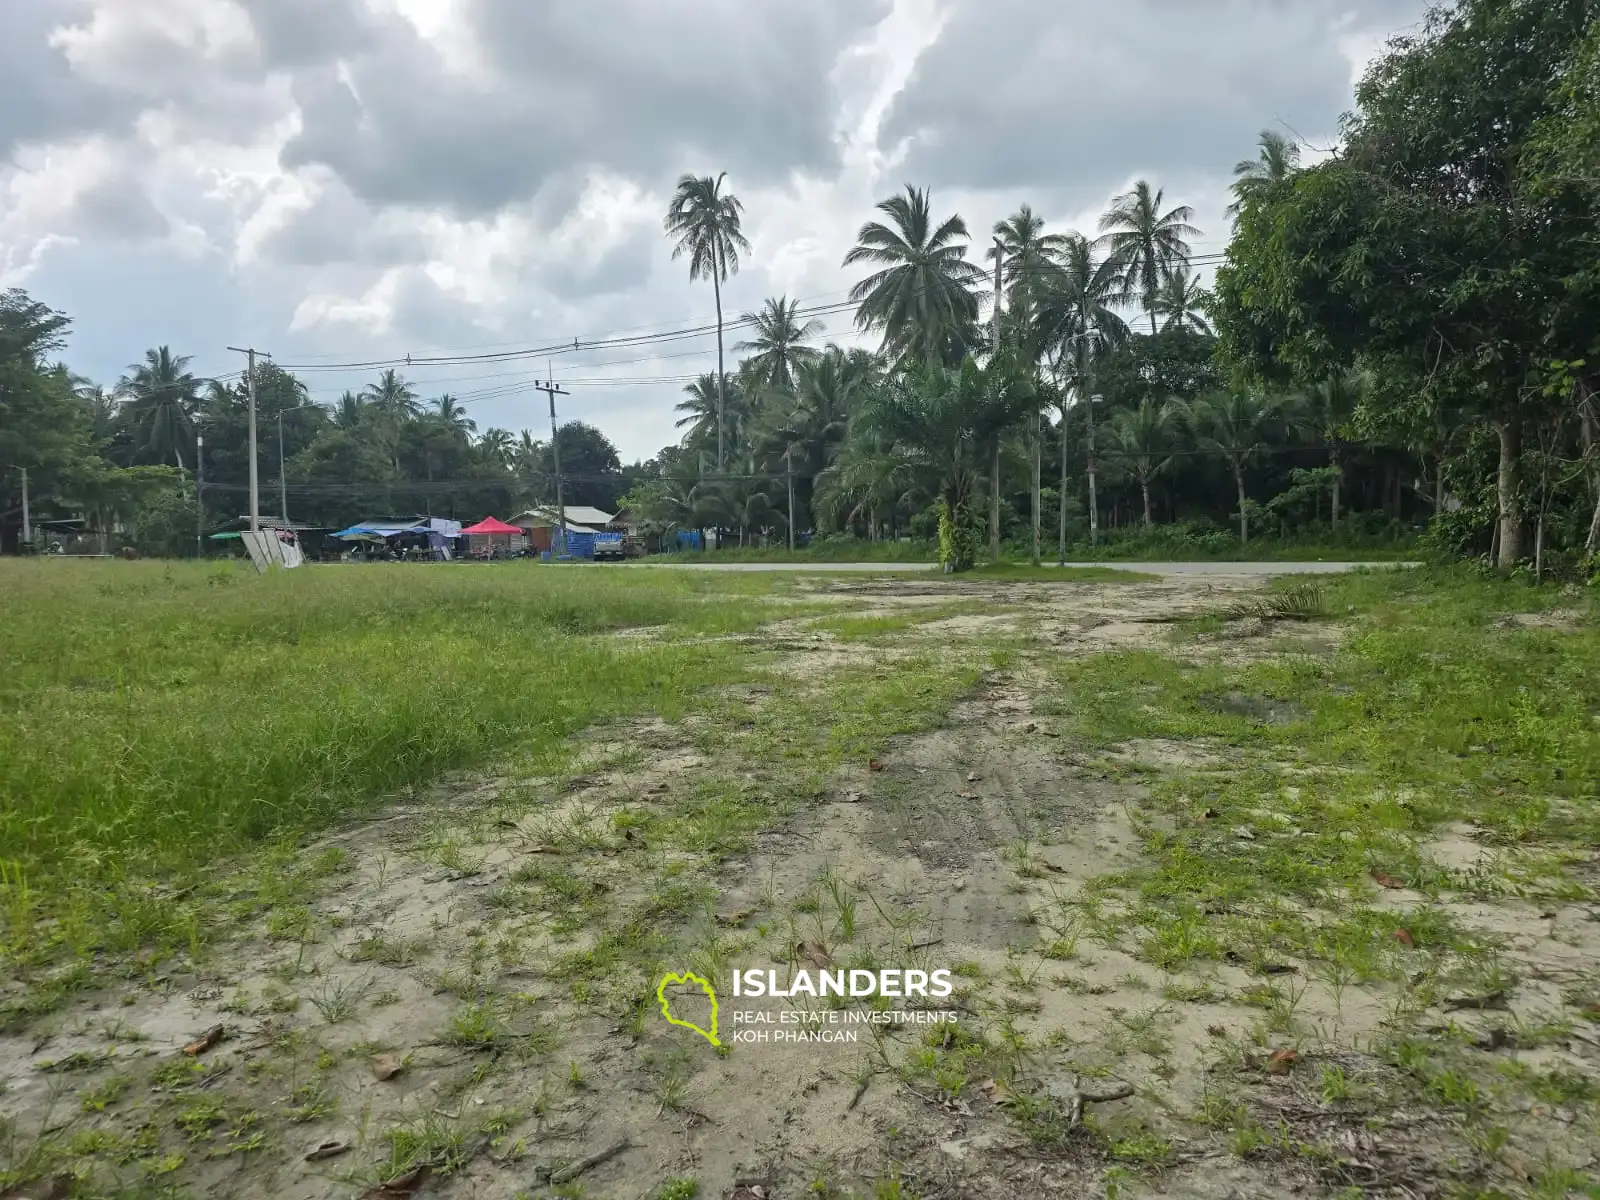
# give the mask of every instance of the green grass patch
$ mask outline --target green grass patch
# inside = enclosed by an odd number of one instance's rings
[[[511,758],[537,770],[555,767],[568,755],[567,737],[608,718],[647,712],[675,719],[706,686],[736,680],[750,667],[731,646],[590,637],[634,626],[664,626],[680,634],[711,635],[752,630],[771,615],[759,599],[787,585],[780,577],[693,573],[567,572],[439,566],[317,567],[259,577],[234,565],[22,562],[0,564],[9,613],[0,633],[0,950],[21,961],[157,941],[194,942],[204,933],[197,913],[165,901],[232,853],[312,832],[449,771]]]

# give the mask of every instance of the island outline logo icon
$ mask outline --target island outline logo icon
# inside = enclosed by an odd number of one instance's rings
[[[656,993],[662,1014],[669,1024],[688,1029],[702,1036],[714,1047],[720,1048],[722,1044],[718,1037],[718,1003],[714,988],[708,980],[691,972],[666,974],[658,985]],[[698,986],[710,1001],[710,1031],[694,1023],[674,1016],[671,1011],[671,1002],[666,993],[666,988],[676,984]]]

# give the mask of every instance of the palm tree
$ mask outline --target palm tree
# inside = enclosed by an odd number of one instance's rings
[[[342,430],[353,431],[361,426],[364,420],[367,404],[362,396],[347,390],[342,394],[334,412],[334,424]]]
[[[397,477],[400,473],[399,448],[402,429],[408,421],[416,418],[421,412],[417,394],[392,367],[381,374],[377,383],[363,389],[360,396],[385,423],[389,437],[392,466]]]
[[[1217,454],[1228,462],[1236,484],[1239,507],[1241,542],[1248,543],[1248,504],[1243,475],[1244,467],[1269,448],[1269,428],[1281,411],[1282,401],[1278,398],[1258,396],[1240,390],[1200,398],[1189,411],[1200,448]]]
[[[684,387],[683,391],[688,398],[675,406],[675,410],[686,415],[676,422],[678,428],[690,426],[683,438],[683,444],[703,446],[715,432],[720,440],[722,411],[721,392],[716,378],[709,374],[703,374],[694,382]]]
[[[1158,405],[1146,396],[1137,409],[1123,409],[1113,415],[1110,432],[1114,451],[1129,471],[1140,483],[1143,501],[1143,525],[1148,529],[1152,524],[1150,486],[1152,479],[1171,463],[1173,456],[1171,452],[1174,429],[1179,417],[1179,410],[1169,401]]]
[[[717,464],[720,471],[725,461],[724,413],[726,408],[726,379],[723,342],[723,322],[720,290],[723,282],[739,268],[739,251],[749,252],[750,247],[741,230],[742,205],[734,195],[721,191],[726,172],[714,178],[685,174],[680,178],[663,224],[668,235],[678,239],[673,251],[673,259],[689,254],[691,281],[707,277],[712,279],[715,297],[718,356]]]
[[[1333,474],[1331,493],[1331,526],[1336,531],[1338,526],[1343,477],[1343,452],[1349,424],[1361,399],[1362,379],[1353,372],[1333,376],[1310,388],[1303,394],[1296,416],[1325,444]]]
[[[1034,296],[1045,286],[1044,277],[1052,267],[1052,255],[1065,251],[1068,235],[1043,233],[1045,222],[1025,203],[1011,216],[994,224],[995,243],[989,254],[990,261],[999,261],[1002,282],[1010,287],[1001,324],[1009,326],[1011,345],[1030,369],[1035,367],[1044,348],[1035,314]],[[1031,418],[1029,434],[1032,463],[1033,562],[1038,561],[1041,481],[1040,414],[1036,411]],[[999,457],[997,452],[992,465],[991,541],[997,553],[999,529]]]
[[[767,300],[759,313],[745,314],[742,320],[755,326],[755,337],[734,346],[736,352],[753,352],[743,365],[752,373],[754,379],[767,387],[791,391],[794,385],[795,368],[816,358],[819,351],[802,343],[824,331],[820,320],[800,321],[798,302],[781,297]]]
[[[987,252],[990,261],[1000,254],[1003,281],[1008,287],[1006,323],[1010,324],[1017,345],[1028,362],[1036,361],[1043,348],[1038,342],[1039,328],[1035,319],[1034,297],[1047,287],[1046,277],[1050,274],[1056,256],[1065,253],[1071,234],[1043,234],[1045,222],[1025,203],[1011,216],[995,223],[994,230],[998,245]]]
[[[1187,239],[1201,232],[1188,223],[1194,214],[1188,206],[1178,206],[1162,214],[1163,191],[1151,189],[1147,181],[1139,180],[1131,191],[1115,198],[1100,222],[1101,242],[1120,274],[1123,301],[1138,298],[1149,315],[1152,336],[1156,331],[1155,299],[1165,275],[1180,264],[1186,264],[1191,253]]]
[[[1186,265],[1179,264],[1166,273],[1154,301],[1155,312],[1163,318],[1161,328],[1163,332],[1174,329],[1188,329],[1208,336],[1213,332],[1204,314],[1210,296],[1199,284],[1198,277],[1192,273]]]
[[[417,417],[421,411],[416,391],[393,369],[387,369],[380,376],[376,384],[369,385],[361,391],[360,397],[364,402],[369,403],[382,415],[392,420],[401,422]]]
[[[489,464],[503,469],[511,463],[516,446],[513,436],[509,431],[501,428],[489,428],[477,442],[478,451],[483,460]]]
[[[185,467],[182,449],[191,432],[199,402],[200,381],[187,370],[191,358],[173,354],[167,345],[146,351],[144,362],[131,365],[116,390],[123,397],[135,440],[135,454],[148,454],[156,463],[171,457],[181,472]]]
[[[882,268],[855,284],[848,296],[857,306],[856,323],[859,328],[882,330],[885,349],[902,358],[915,357],[931,363],[943,360],[955,345],[969,339],[979,314],[979,303],[971,288],[982,283],[983,271],[964,259],[968,229],[960,215],[953,215],[936,226],[932,220],[928,192],[908,185],[905,195],[892,196],[876,206],[890,222],[868,222],[857,232],[857,244],[845,255],[843,266],[864,262]]]
[[[1091,541],[1097,541],[1098,521],[1093,426],[1094,369],[1097,356],[1129,336],[1127,326],[1114,310],[1123,293],[1117,265],[1112,259],[1095,260],[1095,244],[1079,234],[1070,234],[1052,257],[1056,267],[1043,277],[1045,287],[1036,296],[1040,344],[1054,348],[1056,372],[1060,386],[1056,394],[1061,413],[1061,498],[1058,552],[1059,562],[1065,562],[1069,405],[1075,392],[1087,419],[1087,472],[1089,489]]]
[[[1260,133],[1258,143],[1260,149],[1257,158],[1242,160],[1236,164],[1233,173],[1235,180],[1232,189],[1235,199],[1225,212],[1232,219],[1236,219],[1246,205],[1263,191],[1289,178],[1298,170],[1301,152],[1298,144],[1278,131],[1266,129]]]
[[[476,431],[476,423],[468,417],[465,410],[454,397],[447,393],[437,398],[434,402],[435,408],[434,417],[444,428],[457,434],[464,440],[468,440],[469,436]]]
[[[976,542],[970,502],[992,443],[1035,402],[1030,379],[1005,355],[983,368],[969,355],[957,369],[912,360],[882,387],[870,389],[863,398],[853,433],[892,448],[941,502],[941,558],[947,570],[967,570],[973,563]]]

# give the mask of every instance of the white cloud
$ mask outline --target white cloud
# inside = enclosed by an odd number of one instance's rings
[[[706,322],[712,290],[671,259],[660,216],[678,173],[729,170],[754,249],[723,297],[730,317],[780,293],[818,303],[841,299],[855,278],[839,262],[875,203],[910,182],[932,185],[937,209],[963,211],[979,243],[995,220],[1028,201],[1057,227],[1092,231],[1107,197],[1141,174],[1197,209],[1201,252],[1225,243],[1228,172],[1262,127],[1281,119],[1314,143],[1331,139],[1351,84],[1390,32],[1417,19],[1421,0],[1220,0],[1204,9],[1174,0],[1129,0],[1112,15],[1079,0],[821,0],[806,6],[753,6],[733,0],[110,0],[0,1],[0,284],[25,283],[58,307],[102,314],[74,330],[73,365],[108,378],[150,344],[173,343],[202,369],[232,370],[222,345],[185,345],[186,329],[156,324],[138,294],[109,307],[94,289],[95,265],[136,247],[174,265],[162,307],[257,323],[227,336],[271,347],[280,362],[357,360],[485,346],[531,345]],[[567,354],[554,365],[577,382],[569,409],[608,430],[627,457],[643,457],[673,437],[677,383],[628,383],[698,373],[714,364],[714,340],[704,338],[647,351]],[[481,425],[528,426],[531,363],[413,370],[420,388],[462,390]],[[317,373],[310,381],[319,399],[365,382],[364,374]],[[856,342],[847,314],[828,318],[828,335]]]

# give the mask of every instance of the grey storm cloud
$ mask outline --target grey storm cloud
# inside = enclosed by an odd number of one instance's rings
[[[801,5],[765,5],[758,16],[737,0],[470,0],[459,16],[483,59],[480,71],[449,71],[438,52],[397,18],[370,27],[361,51],[298,73],[294,89],[304,128],[283,151],[286,167],[318,162],[338,172],[356,194],[371,202],[437,205],[475,216],[533,196],[547,178],[577,166],[600,166],[638,178],[671,177],[683,169],[728,170],[744,185],[779,182],[797,169],[825,173],[836,163],[836,102],[827,78],[840,52],[887,14],[888,0],[817,0]]]
[[[75,203],[76,226],[80,232],[120,241],[135,242],[162,237],[168,232],[169,222],[158,211],[141,185],[128,177],[107,179],[79,194]]]
[[[0,0],[0,165],[23,143],[46,141],[92,131],[103,131],[130,123],[132,113],[126,111],[117,96],[76,77],[64,53],[49,44],[50,34],[59,26],[85,16],[92,7],[88,0]]]
[[[1086,200],[1097,198],[1141,172],[1168,179],[1215,177],[1252,152],[1259,130],[1272,125],[1308,138],[1329,137],[1350,101],[1350,62],[1340,50],[1339,33],[1401,27],[1422,17],[1425,0],[1131,0],[1110,7],[1081,0],[955,0],[945,25],[887,114],[882,139],[887,146],[910,140],[904,173],[922,182],[994,189],[1044,189]]]

